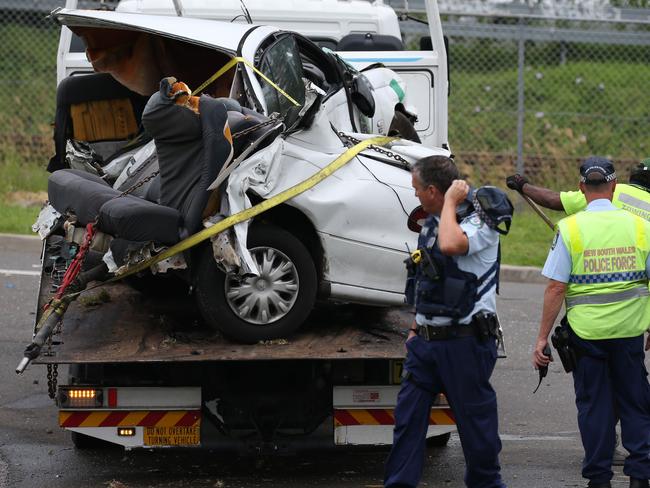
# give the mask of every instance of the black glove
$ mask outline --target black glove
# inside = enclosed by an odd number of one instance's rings
[[[523,186],[528,182],[527,178],[519,174],[514,174],[506,178],[506,184],[508,188],[515,190],[523,194]]]

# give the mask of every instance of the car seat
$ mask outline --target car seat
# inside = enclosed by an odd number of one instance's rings
[[[269,119],[229,99],[216,99],[203,95],[200,100],[200,115],[175,103],[169,95],[169,83],[162,80],[160,91],[152,95],[143,112],[142,122],[146,131],[154,138],[159,160],[159,204],[132,195],[120,196],[121,192],[112,188],[98,176],[78,170],[66,169],[54,172],[48,180],[48,194],[51,205],[61,213],[72,213],[80,225],[96,221],[97,229],[123,241],[152,242],[170,246],[201,229],[205,210],[210,194],[208,189],[225,163],[244,149],[246,145],[268,133],[273,128],[265,127],[237,140],[233,146],[230,131],[235,133]],[[116,242],[114,247],[122,249],[127,247]]]

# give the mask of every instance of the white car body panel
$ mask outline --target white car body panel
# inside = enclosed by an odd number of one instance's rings
[[[331,284],[331,298],[339,300],[391,305],[403,303],[403,290],[406,274],[403,262],[409,250],[417,248],[417,235],[407,229],[408,214],[420,204],[412,191],[410,171],[361,156],[353,159],[346,165],[311,189],[286,202],[304,213],[313,224],[320,237],[327,263],[323,278]],[[346,150],[329,127],[329,122],[322,110],[311,128],[282,140],[277,140],[270,146],[252,156],[230,175],[227,191],[230,213],[250,208],[251,204],[245,192],[249,189],[258,195],[267,199],[305,180],[330,163]],[[246,242],[247,224],[236,225],[239,253],[248,253],[240,244]],[[311,145],[310,136],[325,138],[325,144]],[[441,154],[448,155],[447,151],[422,148],[428,155]],[[408,149],[419,145],[396,145],[391,150]],[[331,153],[323,152],[323,145],[336,152]],[[327,134],[334,137],[327,144]],[[375,156],[373,150],[363,152]],[[403,233],[388,230],[403,229]]]

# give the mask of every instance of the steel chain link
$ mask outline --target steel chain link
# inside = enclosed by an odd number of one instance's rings
[[[406,159],[399,155],[387,149],[375,145],[371,145],[367,147],[373,150],[386,156],[391,159],[393,159],[410,167],[410,163]],[[360,140],[342,132],[343,131],[338,131],[337,133],[339,137],[348,141],[353,145],[358,143],[362,141]]]
[[[48,395],[50,399],[55,399],[58,380],[58,364],[47,364],[47,373]]]
[[[232,134],[232,138],[236,139],[243,136],[255,131],[263,127],[274,124],[278,122],[282,121],[283,118],[276,113],[270,115],[268,120],[252,126]]]
[[[126,190],[116,197],[114,198],[119,198],[128,195],[148,182],[157,176],[160,172],[158,169],[151,174],[145,178],[135,184]],[[133,174],[137,174],[137,171],[136,173]]]

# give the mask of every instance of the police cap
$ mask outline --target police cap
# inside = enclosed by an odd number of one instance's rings
[[[584,161],[580,167],[581,182],[590,185],[597,185],[615,180],[617,176],[612,161],[604,157],[590,156]]]

